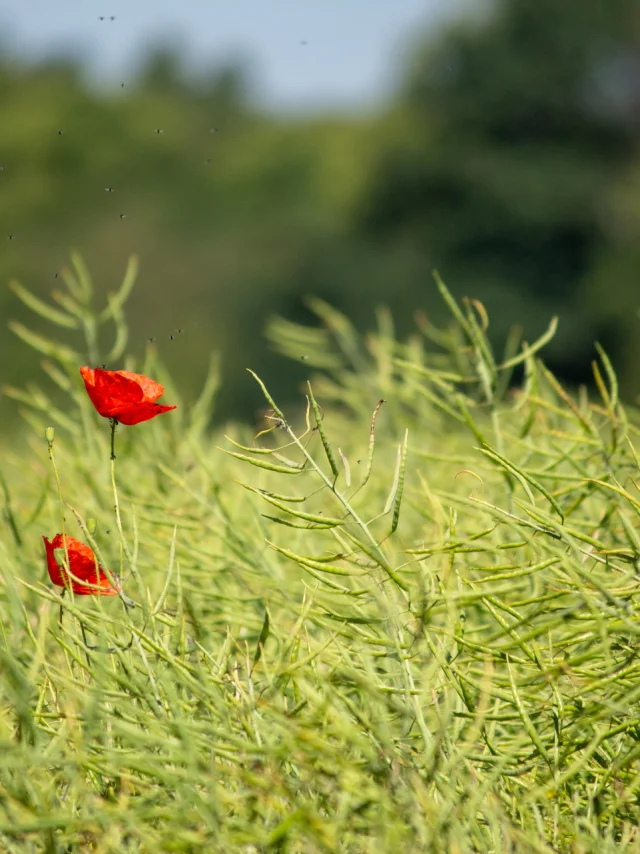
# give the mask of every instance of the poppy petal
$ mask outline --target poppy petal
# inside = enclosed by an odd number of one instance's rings
[[[52,583],[57,586],[65,586],[60,567],[55,559],[53,543],[50,542],[47,537],[43,536],[43,540],[45,545],[47,561],[47,567],[49,576]]]
[[[134,373],[129,371],[124,370],[117,373],[122,376],[135,382],[142,388],[144,402],[155,402],[164,392],[164,387],[159,383],[143,375]]]
[[[77,595],[102,595],[111,596],[118,595],[118,591],[98,564],[92,550],[83,543],[71,537],[66,536],[66,549],[68,556],[71,578],[65,569],[61,567],[56,559],[56,550],[65,548],[65,539],[61,534],[57,534],[51,542],[43,536],[47,557],[47,566],[51,582],[58,586],[68,587],[70,580],[73,593]]]
[[[96,370],[95,393],[101,396],[109,408],[117,409],[117,408],[134,404],[144,399],[144,394],[140,385],[135,381],[124,376],[119,372],[111,372]]]
[[[110,371],[98,368],[94,369],[84,365],[80,370],[89,397],[100,415],[107,418],[114,418],[127,426],[147,421],[159,414],[176,408],[176,406],[163,406],[154,403],[164,392],[164,386],[145,376],[128,371]]]
[[[133,405],[143,400],[143,391],[139,384],[129,378],[122,376],[117,372],[104,371],[99,369],[91,370],[91,376],[88,382],[85,373],[85,369],[81,369],[87,392],[98,412],[104,417],[116,417],[119,410]]]
[[[143,402],[128,409],[119,411],[117,418],[119,422],[128,426],[132,426],[150,420],[160,414],[177,408],[176,405],[169,406],[148,402]]]

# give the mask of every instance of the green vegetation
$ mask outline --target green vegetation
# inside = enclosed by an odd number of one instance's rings
[[[501,351],[514,318],[523,324],[527,341],[540,335],[550,315],[560,315],[560,327],[546,358],[566,383],[589,382],[592,341],[601,341],[618,367],[621,389],[629,401],[639,394],[638,271],[640,264],[640,158],[637,0],[494,0],[483,14],[477,12],[438,33],[417,34],[386,103],[367,115],[280,116],[257,105],[242,68],[219,69],[196,80],[177,57],[154,54],[138,76],[109,92],[89,87],[76,64],[55,62],[27,68],[5,54],[0,63],[0,167],[0,318],[16,317],[23,308],[3,283],[14,277],[45,298],[73,245],[88,260],[101,295],[114,287],[131,252],[141,256],[141,278],[130,304],[131,352],[142,359],[146,339],[155,336],[162,356],[189,401],[195,399],[212,346],[223,354],[217,418],[252,417],[253,400],[242,375],[246,365],[261,365],[277,398],[289,404],[304,373],[299,363],[283,364],[265,349],[263,330],[272,315],[307,324],[314,319],[304,299],[315,294],[349,316],[359,331],[373,326],[376,305],[389,305],[401,336],[413,329],[413,311],[420,306],[439,324],[445,318],[429,287],[432,269],[439,269],[457,298],[470,294],[482,300],[492,318],[491,341]],[[3,381],[22,386],[38,368],[11,336],[0,336]],[[1,400],[3,426],[15,410]],[[179,342],[169,340],[175,326],[186,329]]]
[[[640,756],[639,580],[638,419],[620,403],[616,377],[604,349],[592,366],[597,394],[571,397],[539,358],[549,334],[528,345],[512,335],[498,357],[487,340],[487,314],[478,301],[456,302],[439,278],[436,285],[452,319],[439,329],[427,321],[404,343],[396,338],[390,313],[379,312],[377,332],[362,339],[344,316],[317,299],[311,306],[321,325],[308,328],[274,320],[269,333],[278,350],[302,363],[312,381],[286,409],[270,396],[268,374],[245,378],[266,409],[258,434],[238,425],[212,436],[206,430],[218,380],[213,366],[198,402],[132,428],[118,427],[112,469],[108,423],[95,414],[77,370],[91,358],[98,339],[115,330],[114,361],[126,351],[123,305],[133,274],[103,308],[91,309],[92,281],[75,258],[61,309],[50,310],[22,291],[24,301],[59,326],[60,345],[18,326],[14,330],[45,357],[42,365],[65,397],[57,408],[35,384],[18,395],[29,426],[29,453],[2,457],[3,520],[0,541],[0,847],[9,854],[69,852],[443,852],[640,852]],[[63,599],[47,580],[41,536],[58,534],[62,526],[95,549],[103,565],[119,575],[136,608],[127,608],[119,597]],[[151,344],[143,361],[125,363],[167,384],[166,400],[181,403]],[[72,326],[86,335],[83,351],[69,343]],[[524,370],[522,388],[511,383],[515,370]]]

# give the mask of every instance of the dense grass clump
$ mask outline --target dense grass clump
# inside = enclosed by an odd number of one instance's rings
[[[119,368],[127,346],[122,308],[133,274],[102,311],[92,312],[90,279],[77,258],[60,309],[51,309],[18,287],[21,298],[56,324],[86,333],[85,353],[14,326],[14,330],[46,356],[42,366],[67,397],[55,406],[40,388],[6,391],[21,400],[30,431],[28,456],[4,453],[1,466],[4,513],[0,538],[0,850],[10,852],[368,852],[640,852],[640,710],[639,609],[640,499],[637,487],[639,430],[618,400],[615,375],[604,351],[593,365],[596,393],[570,397],[537,356],[554,329],[531,346],[512,338],[501,360],[488,345],[484,307],[471,301],[460,307],[438,283],[452,314],[452,326],[438,331],[425,320],[408,344],[395,341],[390,317],[381,312],[378,332],[360,341],[346,319],[319,302],[312,303],[322,327],[307,329],[276,321],[269,332],[280,351],[309,365],[310,385],[286,412],[269,396],[268,377],[255,378],[267,410],[260,432],[236,425],[213,437],[206,429],[217,383],[213,368],[200,400],[147,423],[116,430],[116,460],[110,461],[110,433],[85,394],[77,368],[102,360],[102,326],[115,322],[115,346],[103,360]],[[41,536],[59,533],[63,527],[98,553],[102,565],[121,577],[125,597],[62,597],[47,577]],[[151,345],[144,365],[125,364],[170,385]],[[180,403],[179,390],[167,388],[167,401]]]

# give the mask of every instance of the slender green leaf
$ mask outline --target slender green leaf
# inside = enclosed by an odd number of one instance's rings
[[[77,319],[52,307],[31,293],[18,282],[15,280],[10,281],[10,287],[23,303],[33,311],[46,319],[59,326],[75,329],[79,327],[79,323]]]
[[[337,479],[339,472],[333,452],[324,427],[323,416],[313,394],[310,382],[307,382],[308,387],[309,397],[316,422],[316,426],[320,436],[333,476]]]

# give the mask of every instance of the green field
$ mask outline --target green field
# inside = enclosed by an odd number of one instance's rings
[[[91,309],[91,281],[78,258],[64,276],[68,290],[54,309],[19,291],[26,304],[59,326],[48,340],[14,324],[13,331],[41,353],[47,377],[25,390],[8,389],[26,419],[25,435],[2,452],[0,569],[0,850],[9,854],[87,852],[305,852],[453,852],[640,852],[640,695],[638,558],[640,554],[639,419],[618,400],[616,377],[604,350],[594,350],[593,391],[566,391],[540,361],[554,325],[540,341],[524,343],[513,332],[504,355],[492,353],[482,304],[454,302],[440,280],[435,283],[451,313],[451,324],[438,330],[421,317],[414,337],[399,343],[389,314],[379,312],[377,331],[360,339],[347,320],[320,301],[311,305],[320,322],[312,329],[274,321],[268,333],[278,351],[307,365],[310,384],[284,412],[269,396],[269,376],[246,376],[265,415],[259,424],[209,430],[217,383],[214,359],[203,395],[194,405],[184,404],[150,344],[143,364],[127,362],[124,309],[133,274],[106,305]],[[149,422],[116,430],[116,460],[110,461],[110,424],[96,413],[84,390],[78,367],[99,362],[139,371],[165,384],[164,400],[180,407]],[[126,597],[63,597],[47,576],[42,538],[64,531],[93,547],[102,565],[121,577]],[[68,343],[72,329],[85,333],[86,349],[78,352]]]

